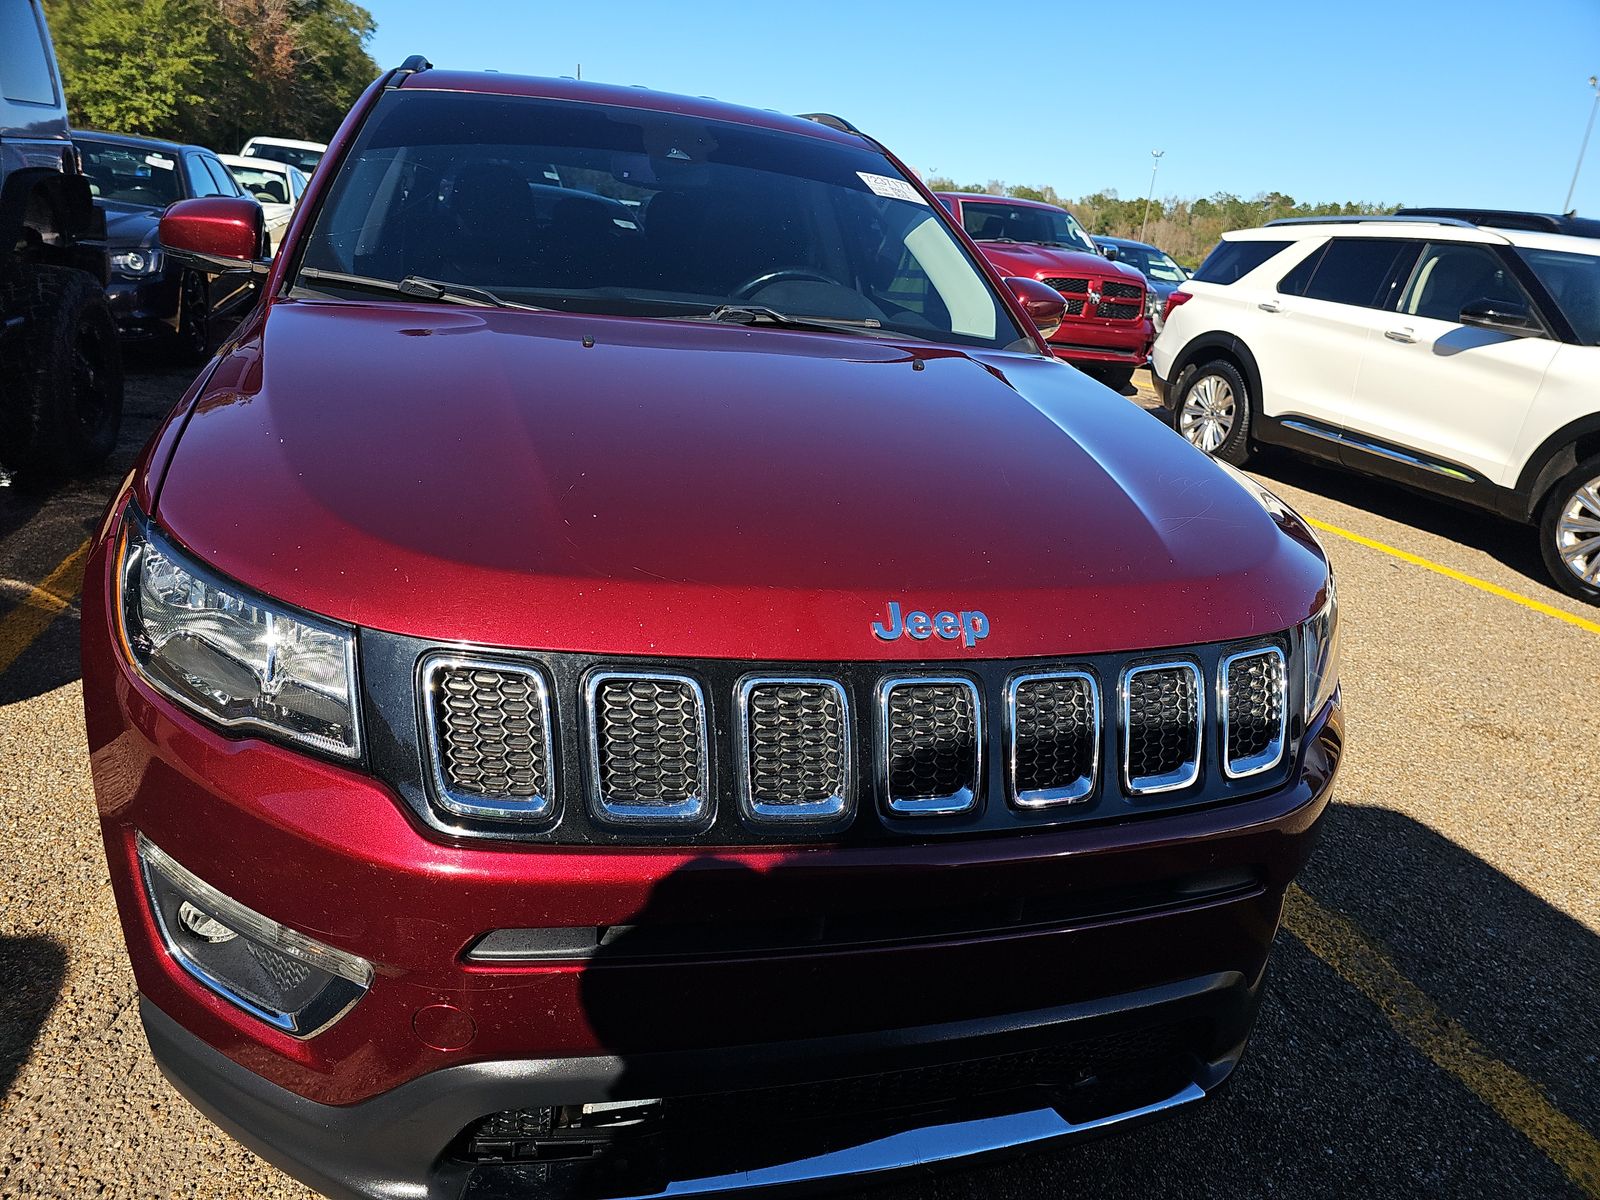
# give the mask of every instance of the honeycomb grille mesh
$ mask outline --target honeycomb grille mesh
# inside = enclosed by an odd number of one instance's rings
[[[435,677],[433,692],[438,743],[435,748],[444,785],[452,793],[501,800],[534,800],[547,796],[549,749],[546,743],[547,718],[543,693],[537,677],[524,670],[462,665],[443,667]]]
[[[1107,281],[1102,286],[1102,294],[1105,298],[1115,300],[1137,300],[1142,298],[1144,290],[1138,283]]]
[[[837,687],[823,683],[777,682],[759,684],[750,690],[747,702],[747,751],[751,798],[768,805],[814,805],[844,795],[847,769],[847,745],[844,710]]]
[[[1160,785],[1196,765],[1200,704],[1198,673],[1190,665],[1177,665],[1142,669],[1130,673],[1127,682],[1126,772],[1132,786]]]
[[[889,692],[886,705],[888,773],[890,801],[929,800],[950,797],[966,789],[976,789],[978,754],[977,716],[970,688],[962,683],[900,683]]]
[[[638,677],[613,677],[601,681],[594,695],[599,777],[603,800],[628,805],[675,805],[700,796],[703,755],[700,703],[696,689],[686,681]]]
[[[1139,304],[1103,302],[1097,306],[1096,312],[1099,316],[1108,319],[1121,320],[1132,319],[1143,315],[1143,306]]]
[[[1232,769],[1264,767],[1277,760],[1282,742],[1286,676],[1283,657],[1273,649],[1235,658],[1228,663],[1226,679],[1228,706],[1226,735],[1228,764]]]
[[[1083,277],[1054,277],[1041,280],[1046,285],[1062,293],[1075,293],[1082,294],[1087,292],[1089,280]]]
[[[1013,793],[1021,800],[1031,793],[1068,793],[1055,798],[1085,798],[1093,784],[1098,736],[1095,698],[1091,680],[1080,675],[1018,681],[1015,692]]]

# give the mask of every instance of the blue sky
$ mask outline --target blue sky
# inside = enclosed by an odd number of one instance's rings
[[[371,51],[383,67],[419,51],[440,66],[558,75],[645,86],[787,111],[833,111],[877,137],[917,170],[972,181],[1051,184],[1068,197],[1103,189],[1142,197],[1149,183],[1152,148],[1165,150],[1155,191],[1163,197],[1280,190],[1301,200],[1354,200],[1556,209],[1564,199],[1594,96],[1585,79],[1600,72],[1600,0],[1348,0],[1331,3],[1154,0],[1128,5],[855,2],[686,4],[664,0],[547,3],[543,0],[365,0],[380,26]],[[1597,131],[1573,202],[1580,212],[1600,216],[1600,136]]]

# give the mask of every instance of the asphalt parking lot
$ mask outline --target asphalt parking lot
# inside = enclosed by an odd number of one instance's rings
[[[1292,897],[1254,1047],[1227,1094],[1199,1109],[1121,1137],[882,1189],[880,1197],[1116,1197],[1275,1196],[1600,1197],[1600,614],[1547,587],[1529,531],[1367,481],[1283,459],[1259,463],[1262,479],[1320,526],[1339,573],[1344,619],[1348,755],[1321,848]],[[0,1197],[302,1197],[310,1194],[215,1130],[167,1086],[147,1057],[99,843],[81,726],[75,598],[81,546],[127,465],[193,374],[133,365],[122,447],[110,472],[39,496],[0,492],[0,986]]]

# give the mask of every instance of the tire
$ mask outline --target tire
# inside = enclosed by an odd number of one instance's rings
[[[1087,373],[1100,382],[1120,394],[1125,392],[1132,380],[1135,368],[1114,366],[1097,366],[1087,368]]]
[[[171,359],[180,365],[193,366],[202,364],[210,358],[212,348],[209,327],[209,302],[204,279],[197,272],[184,272],[179,283],[178,327],[169,345]]]
[[[1546,567],[1558,588],[1590,604],[1600,605],[1600,455],[1586,460],[1564,476],[1551,490],[1542,506],[1538,528],[1540,546]]]
[[[1198,448],[1232,465],[1244,465],[1250,458],[1250,404],[1247,387],[1241,373],[1230,361],[1218,359],[1206,362],[1188,370],[1181,385],[1181,391],[1173,408],[1173,425],[1178,432]]]
[[[100,283],[86,272],[62,267],[27,265],[15,272],[0,293],[5,316],[22,316],[23,328],[11,338],[0,361],[0,463],[23,480],[38,480],[95,468],[104,463],[116,447],[123,406],[123,374],[116,325]]]

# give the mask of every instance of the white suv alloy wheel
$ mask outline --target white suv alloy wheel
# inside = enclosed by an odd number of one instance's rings
[[[1600,476],[1581,485],[1567,498],[1556,524],[1555,534],[1557,551],[1563,563],[1581,581],[1592,586],[1600,586]]]
[[[1228,381],[1215,374],[1207,374],[1195,382],[1185,396],[1179,422],[1179,430],[1192,444],[1208,453],[1214,453],[1232,432],[1236,413],[1236,402],[1233,390]]]

